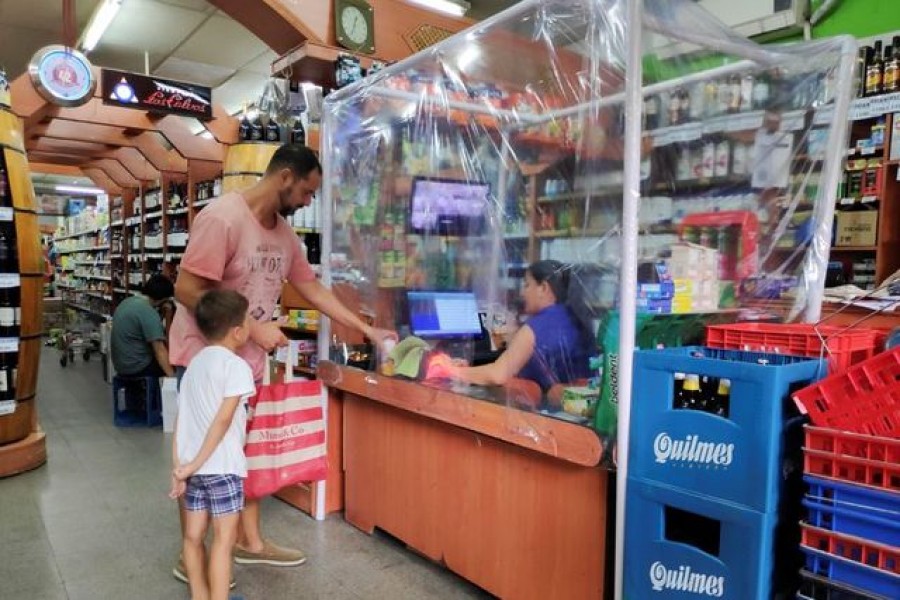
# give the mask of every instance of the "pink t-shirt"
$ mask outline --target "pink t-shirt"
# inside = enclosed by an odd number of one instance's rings
[[[315,277],[296,234],[283,218],[278,217],[276,226],[271,229],[264,228],[253,214],[242,195],[235,193],[228,193],[210,203],[194,220],[190,233],[190,240],[181,263],[181,268],[195,275],[218,282],[221,289],[237,290],[248,299],[250,317],[260,321],[267,321],[271,319],[285,279],[294,283],[313,281]],[[198,329],[193,314],[182,305],[178,303],[170,333],[170,361],[173,365],[187,366],[194,355],[207,345]],[[238,352],[251,366],[257,381],[261,379],[265,362],[265,351],[254,342],[248,341]]]

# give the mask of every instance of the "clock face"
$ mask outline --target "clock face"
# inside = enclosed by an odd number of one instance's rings
[[[341,23],[344,34],[348,37],[349,41],[357,45],[361,45],[365,43],[369,34],[369,27],[366,17],[361,9],[355,6],[351,5],[345,7],[341,14]]]

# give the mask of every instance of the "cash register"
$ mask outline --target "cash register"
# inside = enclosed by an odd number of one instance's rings
[[[412,334],[430,343],[433,349],[446,353],[455,358],[462,358],[474,365],[486,364],[495,361],[501,352],[491,350],[490,337],[484,325],[484,320],[478,309],[476,295],[471,291],[446,291],[408,290],[406,294],[410,329]]]

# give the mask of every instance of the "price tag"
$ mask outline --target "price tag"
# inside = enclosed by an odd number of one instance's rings
[[[834,118],[834,108],[831,104],[827,106],[816,110],[814,117],[813,123],[818,126],[830,124]]]
[[[853,205],[855,202],[855,198],[851,197],[846,197],[848,198],[843,198],[839,200],[839,204],[842,206],[846,206]]]
[[[12,207],[0,207],[0,222],[14,222],[14,211]]]
[[[15,353],[19,351],[19,338],[0,338],[0,353]]]
[[[15,400],[8,400],[4,401],[0,401],[0,416],[4,416],[12,414],[15,412],[17,404]]]
[[[19,287],[21,284],[21,279],[19,273],[0,273],[0,289]]]

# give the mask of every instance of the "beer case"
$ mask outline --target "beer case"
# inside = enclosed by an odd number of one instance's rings
[[[744,508],[764,512],[777,511],[780,490],[783,485],[783,461],[802,461],[802,424],[789,393],[816,381],[827,373],[825,361],[795,356],[694,347],[636,351],[635,357],[629,473],[645,480],[685,490]],[[731,381],[729,413],[726,418],[704,411],[674,408],[674,373],[696,374],[716,379],[725,378]]]

